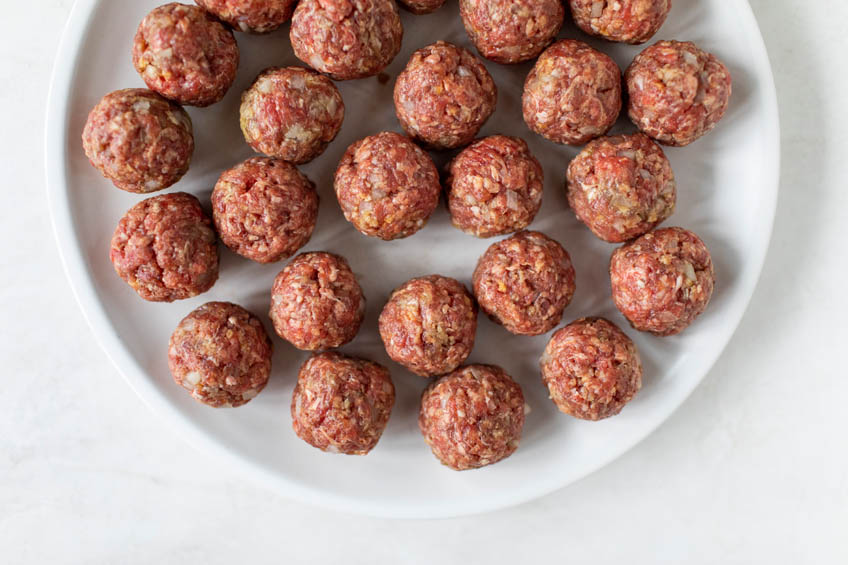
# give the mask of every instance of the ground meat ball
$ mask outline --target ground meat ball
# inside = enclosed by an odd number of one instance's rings
[[[465,148],[451,163],[448,168],[449,175],[446,182],[448,193],[448,203],[453,225],[467,233],[480,237],[488,237],[510,233],[527,227],[540,209],[543,189],[543,172],[540,164],[530,152],[525,142],[519,138],[498,135],[482,139]]]
[[[538,335],[551,330],[558,324],[575,291],[575,273],[569,255],[559,243],[539,232],[523,231],[490,246],[478,262],[472,278],[474,294],[482,310],[494,321],[502,325],[510,332],[521,335]]]
[[[194,147],[192,124],[188,114],[179,106],[146,89],[124,89],[105,95],[89,114],[82,136],[84,150],[92,165],[120,189],[136,193],[147,193],[163,189],[176,183],[188,170]]]
[[[295,55],[302,61],[317,70],[328,74],[337,80],[358,79],[378,74],[391,62],[400,50],[403,30],[397,7],[393,0],[301,0],[296,8],[292,22],[290,37]]]
[[[365,298],[352,270],[344,257],[324,252],[313,252],[299,255],[277,275],[272,288],[270,316],[277,334],[301,350],[319,350],[337,347],[349,342],[355,337],[363,321],[365,310]]]
[[[460,0],[460,12],[465,28],[481,55],[495,62],[509,64],[527,61],[536,57],[553,41],[562,26],[564,15],[564,11],[561,0]]]
[[[298,164],[308,162],[322,153],[340,130],[344,117],[345,108],[339,91],[329,78],[313,71],[298,67],[269,68],[260,74],[249,89],[242,96],[240,115],[241,128],[247,142],[255,151]]]
[[[525,419],[525,403],[521,388],[502,368],[492,365],[475,364],[462,367],[430,384],[423,392],[419,416],[419,428],[435,456],[446,466],[455,470],[464,470],[482,467],[499,461],[511,455],[518,447]]]
[[[636,44],[647,42],[657,32],[664,22],[671,8],[671,0],[618,0],[611,2],[607,0],[569,0],[574,21],[586,33],[612,41]]]
[[[212,222],[204,212],[197,198],[189,194],[179,192],[152,197],[137,203],[121,218],[111,241],[110,258],[118,275],[134,289],[141,297],[148,301],[165,302],[188,298],[206,291],[213,286],[218,276],[218,253],[215,233],[211,226]]]
[[[661,148],[643,133],[599,138],[589,143],[570,163],[567,174],[567,187],[569,204],[579,219],[598,237],[609,242],[623,242],[642,235],[655,227],[673,213],[676,201],[676,188],[674,176],[669,162]]]
[[[399,0],[400,5],[413,13],[419,15],[434,12],[444,4],[446,0]]]
[[[438,204],[441,187],[437,168],[429,156],[408,138],[394,132],[385,132],[356,141],[346,151],[336,171],[334,186],[339,203],[346,219],[350,222],[363,234],[389,240],[406,237],[413,234],[423,227]]]
[[[291,18],[296,0],[195,0],[196,3],[233,27],[243,32],[258,33],[266,33],[274,30]]]
[[[197,400],[212,407],[237,407],[250,401],[265,387],[269,378],[271,366],[272,344],[260,320],[242,307],[228,302],[208,302],[193,311],[180,322],[170,339],[168,355],[169,367],[176,383],[187,390]]]
[[[436,149],[447,149],[459,147],[469,143],[494,111],[497,100],[497,89],[491,76],[481,62],[467,50],[449,43],[440,41],[415,52],[402,73],[398,77],[394,90],[394,100],[397,116],[401,125],[410,136]]]
[[[628,109],[629,117],[638,128],[661,143],[674,146],[688,145],[713,129],[726,112],[731,94],[731,76],[725,65],[714,56],[701,50],[691,42],[660,41],[640,53],[627,69],[625,76],[629,96]]]
[[[651,232],[617,249],[612,256],[610,266],[613,299],[617,307],[637,330],[650,332],[662,336],[677,334],[690,325],[705,309],[711,297],[715,282],[714,271],[710,253],[703,241],[690,231],[677,227],[668,227]]]
[[[548,343],[541,359],[542,381],[547,386],[551,398],[561,411],[574,417],[586,420],[599,420],[617,415],[641,388],[642,368],[637,349],[632,340],[614,324],[605,319],[589,317],[577,320],[557,331]]]
[[[447,373],[455,369],[468,357],[474,345],[477,323],[477,306],[464,285],[454,279],[436,275],[431,275],[410,280],[394,291],[379,317],[379,331],[387,352],[392,359],[418,375],[426,377]]]
[[[525,81],[522,103],[524,120],[533,131],[556,143],[579,145],[606,133],[616,121],[621,109],[621,72],[611,58],[580,41],[572,40],[563,40],[556,43],[543,52]]]
[[[139,25],[134,41],[132,50],[133,64],[149,88],[170,99],[186,105],[207,106],[221,100],[234,81],[239,61],[239,50],[231,31],[212,16],[199,7],[175,3],[170,3],[153,9]]]
[[[304,441],[323,451],[355,455],[365,455],[376,446],[388,422],[395,399],[395,390],[388,370],[382,366],[369,360],[346,356],[332,351],[313,356],[301,367],[293,394],[291,409],[294,432]]]
[[[213,218],[218,232],[224,244],[235,252],[249,259],[262,263],[274,262],[290,256],[309,241],[315,225],[318,211],[318,197],[313,183],[292,164],[278,159],[254,157],[222,173],[212,193]]]

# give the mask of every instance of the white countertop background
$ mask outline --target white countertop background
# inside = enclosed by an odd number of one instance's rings
[[[257,487],[186,445],[134,396],[96,344],[65,281],[48,218],[43,177],[44,110],[53,58],[72,0],[5,1],[0,42],[0,160],[6,203],[0,210],[0,309],[0,474],[0,563],[222,563],[429,563],[754,564],[848,564],[848,338],[844,319],[848,311],[848,261],[844,227],[848,222],[848,121],[844,98],[848,92],[848,2],[789,0],[752,0],[775,71],[780,106],[783,170],[775,233],[759,287],[735,337],[715,367],[690,398],[657,432],[607,468],[546,498],[504,511],[450,521],[394,521],[351,516],[295,503]]]

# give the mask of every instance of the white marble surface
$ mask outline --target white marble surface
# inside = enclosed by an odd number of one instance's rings
[[[0,329],[0,360],[3,368],[0,416],[0,563],[330,563],[539,562],[664,564],[737,563],[848,563],[848,409],[848,372],[841,358],[846,348],[846,254],[842,246],[848,201],[848,122],[843,98],[848,86],[844,24],[848,19],[848,2],[823,0],[813,9],[803,0],[752,0],[775,68],[783,131],[783,172],[775,235],[758,291],[731,345],[698,390],[653,436],[607,468],[545,499],[497,513],[455,520],[402,522],[347,516],[289,502],[219,468],[215,461],[187,447],[134,397],[95,343],[64,280],[46,212],[42,170],[43,109],[54,51],[72,0],[38,0],[34,3],[4,2],[4,32],[0,41],[1,164],[8,203],[0,210],[0,240],[7,242],[0,256],[0,306],[6,322]]]

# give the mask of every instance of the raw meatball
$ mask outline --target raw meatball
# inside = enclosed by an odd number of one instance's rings
[[[446,466],[455,470],[464,470],[482,467],[499,461],[511,455],[518,448],[525,419],[525,403],[521,388],[502,368],[492,365],[475,364],[462,367],[430,384],[423,392],[419,416],[419,428],[435,456]]]
[[[530,152],[525,142],[519,138],[497,135],[482,139],[465,148],[448,166],[449,175],[446,183],[448,194],[448,203],[453,225],[467,233],[480,237],[488,237],[510,233],[527,227],[540,209],[543,189],[543,172],[540,164]]]
[[[731,94],[731,76],[724,64],[711,54],[703,51],[691,42],[661,41],[641,51],[628,68],[625,77],[629,96],[628,109],[629,117],[640,130],[664,144],[674,146],[688,145],[713,129],[726,112]]]
[[[205,213],[196,197],[186,193],[178,192],[148,198],[136,204],[121,218],[111,241],[110,258],[118,275],[126,282],[145,300],[159,302],[170,302],[195,296],[210,289],[218,278],[218,253],[215,233],[211,226],[212,222]]]
[[[674,176],[669,162],[661,148],[643,133],[599,138],[589,143],[570,163],[567,174],[567,188],[569,204],[579,219],[598,237],[608,242],[623,242],[642,235],[655,227],[674,212],[676,200],[676,188]]]
[[[559,322],[575,291],[575,273],[568,253],[559,243],[539,232],[523,231],[490,246],[478,262],[472,281],[474,294],[482,310],[494,321],[502,325],[512,333],[522,335],[538,335],[553,329]]]
[[[170,3],[153,9],[139,25],[133,44],[132,55],[134,66],[148,87],[165,97],[183,104],[197,106],[207,106],[221,100],[234,81],[239,61],[239,51],[232,32],[212,16],[199,7],[175,3]]]
[[[400,50],[403,30],[397,7],[393,0],[301,0],[296,8],[291,25],[290,39],[295,55],[303,62],[317,70],[328,74],[337,80],[345,80],[363,78],[378,74],[391,62]]]
[[[657,32],[664,22],[671,8],[671,0],[617,0],[613,2],[594,0],[569,0],[573,18],[577,26],[588,34],[612,41],[636,44],[647,42]]]
[[[509,64],[527,61],[536,57],[553,41],[563,24],[564,12],[561,0],[460,0],[460,12],[465,28],[481,55],[495,62]]]
[[[406,237],[413,234],[423,227],[438,204],[441,187],[437,168],[427,153],[406,137],[392,132],[385,132],[356,141],[347,149],[336,171],[334,186],[339,203],[346,219],[350,222],[363,234],[389,240]]]
[[[219,18],[240,31],[252,33],[266,33],[274,30],[284,23],[291,19],[295,4],[297,0],[195,0],[197,4],[209,11]]]
[[[477,306],[464,285],[454,279],[437,275],[412,279],[396,289],[383,309],[379,319],[379,331],[389,357],[416,374],[426,377],[447,373],[457,368],[468,356],[473,348],[477,324]]]
[[[240,125],[247,143],[257,152],[299,164],[310,161],[322,153],[340,130],[344,117],[345,109],[341,94],[329,78],[313,71],[298,67],[268,68],[258,76],[250,88],[243,93],[240,110]]]
[[[492,78],[482,63],[466,49],[441,41],[415,51],[396,82],[394,90],[394,102],[398,119],[405,131],[412,137],[423,142],[436,149],[450,149],[469,144],[495,109],[497,98],[497,89]]]
[[[651,232],[615,250],[611,258],[610,269],[613,299],[617,307],[637,330],[650,332],[662,336],[677,334],[690,325],[705,309],[711,297],[715,282],[714,271],[710,253],[703,241],[690,231],[677,227],[668,227]]]
[[[442,6],[446,0],[399,0],[400,5],[413,13],[419,15],[433,12]]]
[[[194,141],[191,121],[187,113],[179,106],[146,89],[124,89],[107,94],[90,112],[82,136],[84,150],[92,165],[120,189],[136,193],[149,193],[173,185],[187,172],[194,148]]]
[[[608,56],[577,40],[563,40],[556,43],[543,52],[525,81],[522,103],[524,120],[533,131],[556,143],[580,145],[607,132],[616,121],[621,109],[621,73],[614,61]]]
[[[337,347],[349,342],[355,337],[364,319],[365,301],[362,291],[348,263],[343,257],[325,252],[312,252],[299,255],[277,275],[272,288],[270,316],[277,334],[301,350],[319,350]]]
[[[618,414],[641,388],[642,368],[637,349],[632,340],[614,324],[603,318],[590,317],[577,320],[557,331],[548,343],[541,359],[542,380],[560,411],[580,419],[597,421]]]
[[[169,368],[177,384],[189,391],[196,400],[213,407],[237,407],[250,401],[265,387],[269,378],[271,366],[272,344],[260,320],[242,307],[228,302],[208,302],[193,311],[180,322],[170,339],[168,354]]]
[[[327,352],[313,356],[301,367],[293,394],[291,409],[294,432],[303,440],[313,446],[326,452],[356,455],[365,455],[376,446],[388,422],[395,399],[395,390],[388,370],[375,362],[331,352]]]
[[[224,244],[238,254],[260,263],[270,263],[289,257],[308,242],[315,226],[318,210],[318,198],[314,184],[293,165],[285,161],[270,158],[256,157],[247,160],[224,172],[220,177],[212,193],[213,218],[218,232]]]

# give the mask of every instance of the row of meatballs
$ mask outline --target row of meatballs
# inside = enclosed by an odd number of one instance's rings
[[[182,192],[147,198],[132,207],[118,223],[111,244],[111,259],[118,274],[145,300],[167,302],[188,298],[209,290],[218,277],[217,233],[228,248],[242,256],[261,263],[272,263],[292,256],[309,241],[317,220],[319,198],[313,183],[291,163],[275,158],[253,157],[223,172],[212,192],[212,221],[207,217],[198,199]],[[626,242],[645,234],[672,215],[676,202],[676,188],[672,169],[661,148],[642,133],[599,138],[586,146],[569,164],[567,172],[567,196],[573,212],[600,238],[609,242]],[[334,187],[343,214],[361,233],[388,240],[411,235],[422,227],[437,207],[442,189],[437,168],[428,155],[407,137],[388,131],[352,143],[337,166]],[[542,204],[543,170],[521,139],[498,135],[480,139],[459,153],[447,166],[446,188],[448,208],[455,227],[479,237],[506,235],[528,227]]]
[[[418,425],[436,457],[452,469],[470,469],[493,463],[511,454],[519,444],[525,409],[521,387],[499,367],[488,365],[461,366],[473,348],[477,322],[477,303],[463,285],[454,279],[432,275],[409,280],[392,293],[379,318],[379,331],[389,357],[421,377],[440,376],[423,391]],[[212,406],[239,406],[260,393],[270,375],[271,343],[259,319],[235,304],[214,302],[199,307],[180,322],[169,343],[169,366],[176,381],[197,399]],[[395,395],[389,371],[374,362],[325,351],[310,358],[301,368],[291,404],[294,431],[306,442],[325,451],[365,454],[376,445],[388,421]],[[574,292],[574,271],[565,249],[541,233],[524,231],[492,245],[481,258],[472,278],[474,293],[482,309],[513,334],[542,334],[557,325]],[[553,333],[540,362],[543,380],[553,401],[564,413],[594,421],[616,415],[641,387],[641,363],[634,343],[610,321],[584,317]],[[712,289],[712,268],[706,248],[693,234],[676,227],[654,231],[616,250],[610,263],[614,292],[633,308],[649,306],[642,314],[655,325],[641,328],[663,334],[681,330],[704,309]],[[276,278],[272,291],[270,316],[277,333],[301,350],[327,350],[352,340],[363,320],[365,298],[346,260],[323,251],[298,255]],[[653,304],[645,305],[644,281],[677,285],[677,292],[647,293]],[[627,264],[635,280],[617,271]],[[637,269],[649,269],[654,277],[646,279]]]
[[[155,9],[139,25],[133,44],[133,63],[150,88],[173,100],[190,105],[207,106],[221,99],[233,82],[239,59],[238,48],[230,28],[253,33],[268,33],[291,19],[290,41],[295,55],[307,65],[338,80],[362,78],[378,74],[394,59],[401,47],[403,28],[394,0],[220,0],[195,0],[199,7],[175,3],[166,4]],[[460,15],[470,38],[482,56],[499,63],[517,63],[533,59],[554,40],[563,23],[564,9],[561,0],[460,0]],[[664,22],[671,7],[671,0],[617,0],[613,2],[586,0],[569,0],[574,22],[586,33],[609,40],[640,44],[651,38]],[[415,13],[428,13],[440,7],[445,0],[400,0],[402,5]]]
[[[185,43],[197,43],[212,32],[192,34],[193,26],[208,27],[231,37],[232,33],[198,7],[170,3],[153,10],[140,25],[133,52],[137,68],[151,90],[133,89],[109,93],[91,112],[82,137],[88,160],[118,187],[132,192],[147,193],[174,185],[188,169],[194,147],[191,120],[178,103],[197,104],[198,90],[208,85],[219,98],[230,87],[239,53],[226,55],[215,50],[221,41],[196,45],[190,52],[180,53]],[[687,145],[714,128],[726,111],[731,89],[730,73],[718,59],[689,42],[661,41],[639,53],[624,75],[628,93],[628,114],[641,131],[665,145]],[[401,126],[412,139],[434,150],[454,149],[469,144],[495,109],[498,89],[484,65],[466,49],[440,41],[416,51],[395,83],[394,98],[396,113]],[[545,49],[527,77],[523,97],[523,116],[530,129],[554,142],[581,145],[606,133],[616,121],[622,106],[621,71],[608,56],[577,40],[562,40]],[[337,134],[344,118],[344,104],[338,89],[328,77],[303,67],[271,68],[261,73],[242,97],[239,122],[247,143],[257,152],[299,165],[320,155]],[[215,68],[231,61],[232,74]],[[230,76],[226,86],[207,83]],[[201,69],[187,68],[188,61],[195,61]],[[360,3],[348,6],[355,12]]]
[[[431,382],[422,393],[418,421],[422,435],[436,457],[445,465],[458,471],[490,465],[512,454],[519,445],[527,409],[521,387],[503,369],[495,365],[465,364]],[[300,367],[290,406],[293,429],[300,439],[325,452],[365,455],[375,447],[387,426],[395,400],[395,390],[388,369],[374,362],[328,350],[312,356]],[[258,318],[234,303],[210,302],[191,312],[175,329],[169,344],[169,365],[176,381],[198,399],[213,406],[238,406],[251,400],[265,387],[271,371],[271,343]],[[641,387],[642,368],[634,343],[612,323],[602,318],[582,318],[562,328],[550,339],[540,363],[543,380],[554,402],[564,412],[580,418],[596,420],[617,414]]]

